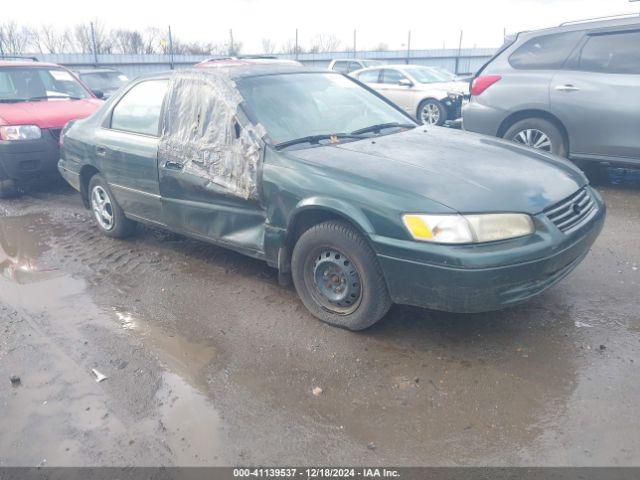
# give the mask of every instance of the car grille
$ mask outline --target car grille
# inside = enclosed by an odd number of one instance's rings
[[[569,197],[556,204],[545,211],[547,216],[556,226],[560,230],[565,233],[581,226],[589,219],[597,207],[591,194],[588,187],[581,189]]]
[[[53,129],[49,129],[49,130],[51,134],[54,138],[55,140],[59,140],[62,129],[60,128],[51,128]]]

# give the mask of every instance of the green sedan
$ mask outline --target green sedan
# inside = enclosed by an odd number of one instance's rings
[[[103,234],[118,238],[133,234],[138,222],[160,227],[262,259],[278,270],[283,285],[292,280],[305,307],[321,321],[359,331],[381,320],[394,302],[453,312],[479,312],[507,307],[528,300],[561,280],[583,260],[603,226],[606,208],[601,198],[578,169],[562,158],[493,138],[440,128],[419,126],[399,108],[358,81],[338,73],[308,69],[299,65],[249,61],[221,61],[216,66],[142,77],[130,83],[89,118],[69,123],[63,131],[59,171],[79,193]]]

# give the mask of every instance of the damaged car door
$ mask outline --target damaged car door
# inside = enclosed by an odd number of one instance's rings
[[[251,256],[262,258],[264,247],[265,211],[258,199],[257,188],[258,167],[262,150],[259,135],[248,125],[241,126],[239,107],[241,98],[233,87],[214,77],[194,73],[171,80],[165,108],[164,123],[158,154],[159,182],[165,221],[170,228],[194,236],[208,239],[223,245],[229,245]]]

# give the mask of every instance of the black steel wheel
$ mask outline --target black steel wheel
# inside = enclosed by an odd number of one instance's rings
[[[314,316],[327,323],[351,330],[362,330],[379,321],[388,311],[392,304],[383,275],[375,254],[363,236],[352,225],[338,220],[324,222],[314,226],[302,234],[295,244],[291,262],[294,285],[305,306]]]

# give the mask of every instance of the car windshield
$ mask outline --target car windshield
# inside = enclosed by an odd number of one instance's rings
[[[408,66],[403,69],[412,76],[417,82],[422,83],[428,83],[445,82],[453,80],[454,76],[452,75],[448,75],[440,70],[427,67],[413,66]]]
[[[128,78],[120,72],[114,71],[103,71],[101,72],[81,73],[80,78],[93,90],[107,91],[119,89],[120,87],[128,82]]]
[[[377,96],[343,75],[331,73],[299,73],[291,74],[270,75],[244,78],[237,82],[240,91],[256,120],[264,126],[275,144],[315,135],[329,135],[337,133],[350,133],[376,125],[400,124],[404,125],[412,124],[409,118]]]
[[[66,70],[60,68],[44,67],[7,67],[0,69],[0,102],[46,101],[50,99],[63,100],[87,98],[91,97],[90,93]]]

